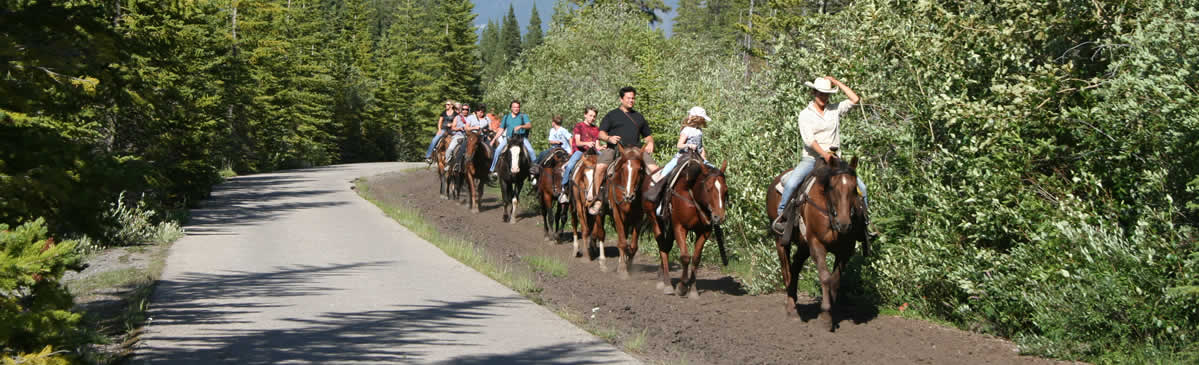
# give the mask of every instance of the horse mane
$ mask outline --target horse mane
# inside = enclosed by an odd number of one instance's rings
[[[823,186],[828,186],[830,181],[831,177],[844,174],[848,174],[856,178],[856,170],[852,168],[848,162],[840,158],[834,158],[831,164],[820,164],[813,172],[817,183],[821,184]]]

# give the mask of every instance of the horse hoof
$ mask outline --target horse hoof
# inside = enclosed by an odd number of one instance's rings
[[[600,271],[605,273],[610,271],[609,270],[608,268],[602,261],[599,265],[600,267]]]
[[[687,286],[682,283],[680,283],[676,286],[675,291],[675,295],[681,297],[685,296],[687,293]]]
[[[697,300],[701,297],[700,296],[698,289],[694,289],[689,291],[691,292],[688,294],[688,298],[692,300]]]
[[[662,288],[666,285],[662,282],[657,282],[656,285],[656,289],[664,289]]]
[[[471,209],[472,213],[480,213],[480,210],[477,208],[473,208]]]

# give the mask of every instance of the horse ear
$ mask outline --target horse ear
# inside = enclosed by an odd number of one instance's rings
[[[723,175],[726,171],[728,163],[726,159],[722,164],[720,170],[720,171]]]
[[[858,156],[854,156],[851,161],[850,164],[850,168],[856,170],[857,165],[859,160]]]

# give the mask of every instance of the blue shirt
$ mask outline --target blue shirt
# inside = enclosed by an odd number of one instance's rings
[[[529,120],[527,115],[522,113],[513,117],[511,113],[506,113],[502,119],[500,127],[505,130],[505,138],[508,138],[512,136],[515,128],[524,124],[528,124]],[[527,137],[528,133],[528,129],[523,129],[519,131],[515,131],[515,133]]]
[[[561,142],[560,146],[568,152],[568,153],[573,152],[572,147],[570,140],[571,140],[572,134],[564,128],[560,127],[550,128],[548,139],[550,141],[556,141]]]

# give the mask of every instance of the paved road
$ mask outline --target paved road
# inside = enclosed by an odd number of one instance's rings
[[[637,363],[635,359],[453,259],[388,218],[349,189],[354,178],[401,170],[414,164],[378,163],[335,166],[235,178],[218,187],[203,209],[193,210],[186,236],[172,246],[163,275],[150,302],[151,321],[133,363],[451,363],[455,364],[528,363],[544,364]]]

